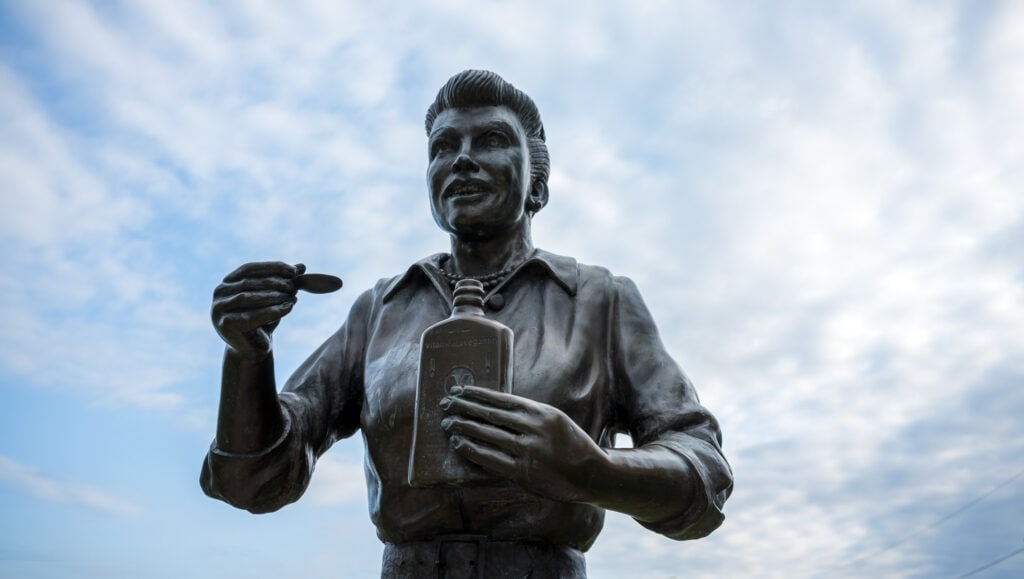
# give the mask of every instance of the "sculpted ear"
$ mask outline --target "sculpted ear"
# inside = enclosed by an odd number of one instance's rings
[[[532,184],[526,204],[526,209],[532,214],[539,212],[547,204],[549,196],[547,182],[540,179],[535,179]]]

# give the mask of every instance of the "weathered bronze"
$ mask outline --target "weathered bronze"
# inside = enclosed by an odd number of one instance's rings
[[[680,540],[702,538],[722,524],[722,506],[732,490],[732,473],[721,451],[719,424],[698,401],[693,386],[665,350],[639,292],[629,279],[533,247],[530,220],[547,204],[549,163],[541,117],[532,99],[492,72],[468,70],[449,79],[427,112],[429,196],[434,220],[451,238],[451,253],[428,256],[394,278],[383,279],[357,299],[344,324],[296,370],[279,394],[275,384],[271,333],[293,308],[298,289],[326,291],[336,285],[305,276],[305,267],[277,262],[247,263],[228,275],[213,293],[212,322],[226,343],[217,434],[202,469],[201,484],[206,494],[255,513],[273,511],[300,498],[309,483],[315,460],[337,440],[362,432],[371,517],[385,546],[381,577],[586,577],[583,555],[602,528],[605,508],[625,513],[652,531]],[[466,364],[428,329],[451,316],[454,286],[475,286],[472,311],[498,329],[466,342]],[[477,379],[500,354],[471,352],[503,326],[510,332],[511,381]],[[447,443],[446,449],[414,447],[424,435]],[[455,468],[418,470],[435,451],[439,462]],[[634,448],[612,448],[618,433],[629,434]],[[426,345],[447,357],[432,368]]]

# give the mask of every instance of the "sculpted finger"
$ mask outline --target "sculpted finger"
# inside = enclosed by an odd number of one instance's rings
[[[450,438],[452,446],[457,453],[488,471],[494,474],[511,478],[516,471],[516,463],[514,458],[499,450],[458,435]]]
[[[257,292],[245,292],[222,298],[215,299],[213,307],[214,312],[224,314],[236,312],[242,312],[254,309],[287,303],[294,304],[297,300],[294,294],[290,294],[274,291],[261,291]]]
[[[293,307],[294,303],[285,303],[245,312],[238,312],[226,314],[219,319],[218,330],[224,333],[248,332],[276,322],[289,313]]]
[[[516,432],[523,432],[528,424],[527,417],[520,412],[514,412],[475,402],[456,396],[450,396],[443,403],[444,409],[450,414],[477,419],[490,424],[503,427]]]
[[[518,411],[527,410],[535,403],[529,399],[511,394],[477,386],[468,385],[466,386],[457,386],[452,388],[451,393],[456,397],[483,402],[489,405],[508,410]]]
[[[517,439],[516,435],[504,429],[470,420],[454,417],[448,417],[441,421],[442,428],[450,435],[459,435],[479,441],[498,448],[510,455],[516,455]]]
[[[237,282],[223,283],[217,286],[214,292],[214,297],[219,298],[247,292],[264,291],[275,291],[292,295],[296,294],[297,290],[290,278],[278,277],[273,277],[248,278]]]
[[[240,281],[247,278],[277,276],[290,279],[305,272],[305,266],[302,264],[293,265],[278,261],[274,262],[255,262],[244,264],[233,271],[226,276],[223,281],[229,283]]]

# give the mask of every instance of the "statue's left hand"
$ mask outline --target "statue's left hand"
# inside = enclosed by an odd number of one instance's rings
[[[473,386],[453,387],[451,394],[440,403],[449,415],[441,422],[454,448],[460,455],[496,475],[511,479],[527,491],[553,500],[587,502],[592,484],[609,462],[607,454],[566,414],[553,406],[518,396]]]

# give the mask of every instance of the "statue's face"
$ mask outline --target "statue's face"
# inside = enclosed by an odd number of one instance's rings
[[[527,137],[516,115],[505,106],[446,109],[436,117],[428,142],[429,161],[427,174],[433,217],[441,228],[462,238],[487,238],[529,218],[524,207],[530,188],[529,154]]]

